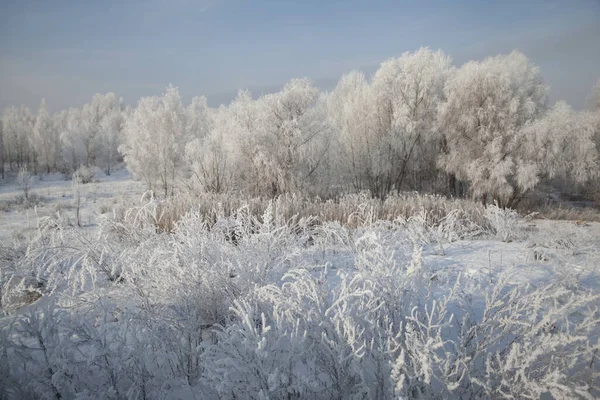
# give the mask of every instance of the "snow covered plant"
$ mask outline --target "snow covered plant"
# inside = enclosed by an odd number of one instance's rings
[[[14,307],[0,321],[0,395],[9,398],[170,398],[179,396],[213,399],[465,399],[537,398],[546,393],[556,399],[593,398],[600,395],[598,360],[600,329],[600,296],[573,273],[568,281],[545,277],[530,284],[514,283],[515,269],[482,277],[477,270],[477,257],[468,256],[474,268],[462,269],[460,259],[450,267],[422,247],[442,243],[451,255],[456,254],[452,241],[471,237],[481,229],[461,212],[424,211],[406,220],[367,220],[379,212],[365,210],[357,227],[287,215],[292,207],[277,201],[268,202],[261,216],[246,205],[226,215],[222,204],[210,212],[194,206],[168,230],[156,229],[161,213],[158,199],[146,199],[146,204],[128,211],[123,218],[104,217],[96,231],[77,228],[56,217],[40,219],[38,229],[18,246],[2,248],[2,305],[11,300],[6,282],[22,282],[21,289],[35,291],[38,296],[26,307]],[[512,232],[514,213],[490,206],[497,232]],[[580,237],[572,243],[593,255],[594,238]],[[565,251],[563,260],[573,262],[575,254]],[[471,251],[469,244],[460,242],[460,251]],[[560,251],[558,242],[547,244]],[[504,248],[505,243],[485,241]]]
[[[37,228],[24,243],[17,244],[14,248],[1,248],[6,262],[3,267],[0,279],[3,307],[6,312],[17,304],[24,306],[23,302],[31,302],[43,295],[61,294],[68,293],[74,295],[105,286],[112,282],[121,281],[121,265],[118,261],[119,255],[112,241],[96,233],[88,232],[69,225],[65,219],[58,216],[43,217],[38,220]]]
[[[80,182],[80,184],[87,184],[91,182],[92,182],[95,173],[94,169],[86,166],[80,166],[72,175],[72,180]]]
[[[26,166],[20,169],[17,177],[17,181],[21,187],[24,197],[26,201],[29,199],[29,195],[30,191],[33,181],[33,177],[29,170],[28,170]]]
[[[497,203],[486,207],[484,214],[489,229],[491,233],[504,242],[508,242],[518,238],[523,235],[523,219],[515,210],[499,207]]]
[[[236,306],[236,321],[226,329],[218,333],[217,343],[207,347],[203,357],[206,367],[203,377],[206,385],[214,388],[220,398],[317,398],[340,399],[369,397],[369,390],[366,379],[372,379],[371,374],[386,374],[385,365],[380,365],[380,370],[368,369],[362,360],[370,351],[371,345],[379,353],[380,338],[365,336],[367,326],[377,322],[379,304],[376,294],[359,286],[360,281],[340,274],[341,282],[339,288],[331,293],[325,275],[315,276],[306,270],[292,270],[286,277],[283,286],[269,285],[258,290],[254,306],[247,302]],[[381,387],[383,395],[387,388]]]
[[[421,246],[430,247],[439,255],[445,254],[444,246],[455,241],[474,237],[482,232],[482,228],[475,222],[470,217],[463,209],[455,209],[450,211],[443,217],[436,216],[422,208],[420,211],[407,218],[401,217],[394,221],[404,227],[411,242],[417,247]]]
[[[66,315],[64,311],[57,307],[54,301],[49,301],[36,309],[30,309],[9,321],[4,321],[9,324],[0,329],[1,340],[4,345],[4,361],[9,368],[4,378],[13,384],[5,388],[8,398],[39,398],[60,399],[65,395],[68,378],[64,374],[67,361],[64,356],[68,347],[64,341],[60,331],[61,321]]]
[[[219,398],[309,398],[321,399],[374,398],[432,399],[461,398],[535,398],[548,393],[555,399],[594,398],[597,394],[599,374],[596,365],[600,316],[597,306],[599,296],[585,293],[577,293],[553,284],[538,288],[510,285],[504,275],[495,286],[484,289],[475,300],[464,300],[460,280],[448,286],[434,288],[421,296],[414,297],[415,289],[408,287],[396,292],[392,302],[383,300],[379,295],[381,288],[369,275],[338,273],[339,284],[332,286],[324,274],[316,275],[306,270],[291,270],[282,286],[270,285],[260,288],[248,302],[236,303],[234,322],[217,332],[217,342],[205,345],[202,357],[205,367],[201,382]],[[469,306],[477,306],[476,311],[469,313]]]

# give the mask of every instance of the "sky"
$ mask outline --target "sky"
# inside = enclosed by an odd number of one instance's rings
[[[593,85],[600,77],[600,0],[505,0],[501,1],[467,0],[409,1],[393,0],[252,0],[85,0],[0,0],[0,111],[9,106],[23,104],[36,111],[42,96],[52,112],[72,106],[80,107],[96,93],[114,92],[134,106],[140,97],[161,94],[169,83],[178,87],[186,103],[194,96],[205,95],[212,106],[230,102],[240,88],[250,89],[255,96],[277,90],[290,78],[309,77],[323,90],[332,90],[342,73],[358,69],[372,75],[382,61],[425,46],[443,50],[453,58],[455,65],[519,49],[538,65],[550,88],[550,101],[564,100],[577,109],[583,108]]]

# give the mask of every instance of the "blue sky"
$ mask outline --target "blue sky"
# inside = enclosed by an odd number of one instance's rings
[[[239,88],[249,88],[256,95],[275,90],[289,78],[309,76],[324,90],[331,89],[341,74],[358,68],[370,74],[386,59],[423,46],[443,49],[460,65],[466,61],[519,49],[539,65],[551,89],[551,100],[564,99],[577,108],[582,108],[594,82],[600,78],[600,0],[408,1],[347,0],[341,1],[157,0],[142,1],[0,0],[0,110],[8,106],[24,104],[35,110],[43,96],[52,111],[85,103],[97,92],[114,91],[132,105],[142,96],[160,94],[169,83],[178,86],[186,102],[196,95],[206,95],[211,105],[230,101]]]

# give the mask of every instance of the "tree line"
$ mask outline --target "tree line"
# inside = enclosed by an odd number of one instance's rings
[[[130,171],[154,190],[168,196],[177,191],[242,192],[249,195],[274,196],[284,193],[297,192],[328,197],[351,191],[367,191],[382,199],[392,192],[417,190],[461,197],[470,196],[512,207],[541,182],[560,179],[575,187],[597,179],[600,172],[600,80],[591,93],[588,110],[576,111],[564,102],[548,105],[548,89],[538,67],[518,51],[456,66],[443,51],[423,48],[383,62],[371,78],[356,70],[343,75],[332,92],[320,92],[309,79],[292,79],[278,92],[255,97],[242,89],[230,104],[211,109],[202,95],[185,106],[177,88],[170,85],[162,95],[141,98],[135,107],[128,107],[113,93],[95,95],[90,103],[50,115],[43,100],[36,116],[25,107],[5,109],[2,119],[0,142],[3,165],[12,170],[27,166],[36,173],[57,171],[70,172],[83,165],[101,167],[107,175],[123,159]]]

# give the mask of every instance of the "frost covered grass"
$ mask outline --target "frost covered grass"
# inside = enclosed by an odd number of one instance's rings
[[[228,202],[199,198],[196,207],[177,199],[167,203],[145,196],[142,205],[99,215],[95,228],[79,228],[60,215],[42,216],[28,235],[1,245],[0,393],[7,398],[220,398],[241,399],[538,398],[545,394],[557,399],[594,398],[600,395],[598,360],[600,325],[598,275],[600,226],[525,219],[512,211],[426,196],[395,196],[383,202],[359,195],[328,202],[305,201],[289,196],[272,201]]]
[[[580,223],[584,223],[588,221],[600,222],[600,210],[596,208],[562,207],[544,207],[538,213],[538,217],[553,220],[565,220],[580,221]]]
[[[138,210],[151,211],[157,216],[153,220],[158,230],[165,231],[172,231],[177,221],[189,212],[192,208],[206,216],[208,224],[213,224],[220,218],[233,216],[242,208],[247,209],[251,215],[260,219],[268,208],[274,208],[277,215],[282,221],[297,220],[303,218],[314,218],[316,223],[327,222],[337,222],[349,227],[356,227],[380,221],[393,221],[400,218],[408,219],[422,212],[423,223],[436,225],[451,214],[459,213],[475,223],[483,224],[485,220],[484,207],[477,203],[462,199],[451,199],[437,195],[423,195],[416,193],[407,193],[391,195],[384,200],[373,198],[368,191],[357,194],[349,194],[330,199],[322,199],[318,197],[309,197],[293,194],[284,194],[273,199],[268,197],[256,197],[250,198],[228,194],[217,194],[207,193],[191,195],[187,194],[172,196],[165,199],[155,199],[149,191],[141,197],[150,201],[134,208]],[[118,217],[123,218],[124,214],[120,213]]]

